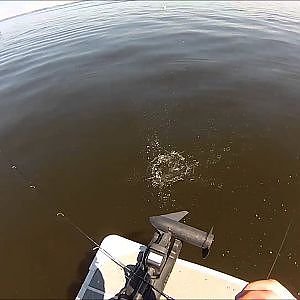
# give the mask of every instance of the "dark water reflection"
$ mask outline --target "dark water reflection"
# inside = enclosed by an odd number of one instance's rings
[[[300,50],[299,3],[207,2],[182,4],[153,2],[149,3],[103,3],[85,2],[45,10],[1,22],[0,55],[0,147],[42,190],[46,196],[42,199],[29,190],[1,156],[0,213],[1,297],[72,297],[85,271],[80,268],[92,246],[61,221],[49,207],[57,207],[69,215],[95,238],[101,240],[106,234],[116,233],[144,243],[150,239],[153,230],[147,222],[147,216],[183,209],[191,211],[188,223],[207,230],[214,224],[216,239],[210,256],[203,264],[247,280],[266,277],[294,208],[299,210],[300,126]],[[199,162],[196,179],[179,182],[172,186],[170,198],[162,200],[147,182],[147,147],[156,137],[165,149],[183,152]],[[295,220],[273,275],[295,291],[299,293],[300,230]],[[182,256],[196,262],[200,262],[200,252],[186,245]]]

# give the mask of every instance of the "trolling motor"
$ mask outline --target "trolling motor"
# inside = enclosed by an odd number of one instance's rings
[[[165,286],[171,273],[182,247],[182,242],[186,242],[201,248],[203,258],[207,257],[210,248],[214,239],[214,235],[212,234],[212,230],[208,233],[179,222],[183,218],[188,214],[188,210],[164,215],[150,217],[150,222],[157,230],[144,252],[140,252],[137,263],[134,267],[124,288],[119,294],[118,299],[150,300],[159,299],[163,292]]]

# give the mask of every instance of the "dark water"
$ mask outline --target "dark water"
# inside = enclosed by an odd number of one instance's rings
[[[199,250],[185,245],[182,257],[247,280],[265,278],[269,270],[292,214],[296,210],[293,224],[273,274],[296,294],[300,292],[299,190],[300,154],[300,3],[208,2],[180,4],[176,3],[100,3],[86,2],[37,12],[0,22],[0,146],[5,155],[43,192],[42,196],[29,189],[4,156],[0,156],[0,215],[1,297],[50,298],[74,297],[93,254],[92,245],[55,216],[56,211],[62,210],[97,240],[114,233],[145,243],[151,238],[152,230],[147,220],[148,216],[185,209],[191,212],[186,222],[207,231],[214,224],[216,238],[210,257],[201,262]],[[178,153],[198,163],[193,174],[162,191],[153,188],[149,179],[149,158],[154,155],[150,150],[157,141],[160,149]]]

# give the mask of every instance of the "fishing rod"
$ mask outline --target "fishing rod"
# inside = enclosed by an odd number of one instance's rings
[[[129,268],[119,260],[114,257],[103,248],[92,238],[75,223],[70,217],[66,216],[63,212],[59,211],[53,206],[49,206],[49,209],[54,210],[57,217],[62,217],[66,222],[68,224],[80,234],[80,235],[88,240],[95,245],[97,249],[122,269],[126,278],[126,279],[130,280],[132,276],[137,278],[147,285],[162,296],[169,300],[175,300],[170,296],[155,287],[141,276]],[[19,176],[24,182],[26,187],[36,192],[36,195],[40,196],[44,200],[48,198],[44,195],[40,188],[31,181],[17,166],[4,152],[0,147],[0,152],[5,160],[11,168],[19,174]],[[42,201],[49,205],[50,201]],[[130,276],[126,274],[126,270],[130,275]]]

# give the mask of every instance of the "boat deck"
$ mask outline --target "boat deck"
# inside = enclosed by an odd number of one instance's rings
[[[247,284],[247,282],[223,273],[178,258],[164,291],[168,295],[175,299],[234,299],[236,294]],[[86,277],[78,294],[75,300],[88,299],[117,299],[116,296],[124,286],[126,281],[123,270],[100,251],[98,250],[89,268],[89,272]],[[145,246],[140,244],[116,235],[108,235],[102,242],[100,246],[127,266],[136,264],[138,253],[145,250]]]

